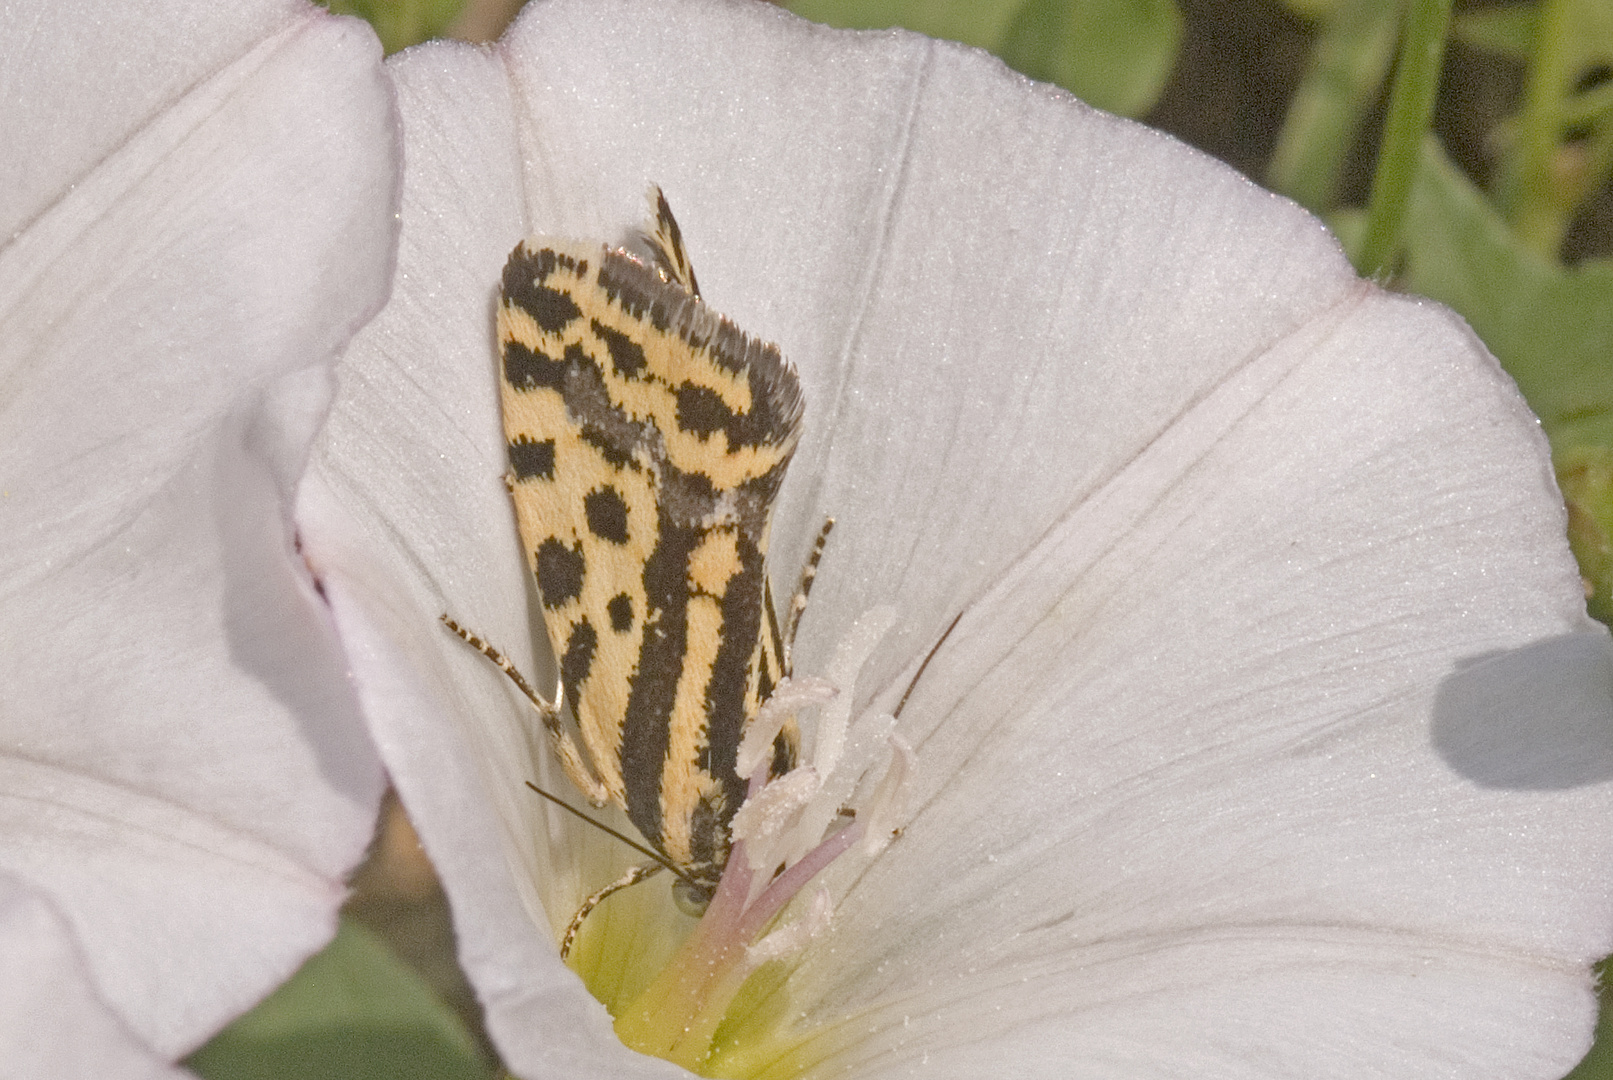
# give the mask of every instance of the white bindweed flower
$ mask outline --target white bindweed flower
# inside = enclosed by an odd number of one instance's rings
[[[332,935],[346,875],[368,843],[383,782],[347,680],[345,659],[295,547],[290,510],[309,444],[331,399],[331,363],[352,332],[384,303],[393,265],[399,171],[395,119],[378,46],[368,28],[300,3],[66,3],[50,0],[0,5],[0,538],[0,1074],[36,1078],[156,1076],[270,991]]]
[[[680,1076],[675,1066],[626,1050],[555,946],[577,903],[638,857],[551,809],[523,787],[529,778],[570,795],[529,709],[498,672],[438,624],[445,612],[510,654],[539,687],[554,685],[505,491],[491,308],[507,253],[530,232],[617,242],[642,221],[645,183],[665,187],[710,304],[793,359],[806,392],[805,435],[781,495],[771,551],[775,592],[785,595],[826,514],[837,518],[794,656],[797,678],[826,677],[846,718],[844,747],[808,765],[865,761],[849,799],[900,836],[870,856],[849,850],[806,886],[777,923],[722,956],[761,970],[717,1015],[690,1013],[700,1070],[725,1076],[1362,1077],[1560,1075],[1586,1047],[1595,1009],[1589,964],[1613,944],[1613,707],[1607,634],[1587,621],[1540,432],[1505,375],[1449,311],[1360,282],[1316,220],[1189,149],[1010,74],[984,55],[902,33],[831,33],[766,6],[715,0],[544,0],[493,50],[432,43],[393,59],[407,158],[398,282],[390,305],[353,347],[298,515],[351,657],[378,746],[450,894],[463,960],[509,1067],[520,1076]],[[668,958],[692,925],[655,881],[603,903],[572,956],[595,996],[638,1026],[647,988],[707,975]],[[895,623],[847,673],[829,670],[861,617],[888,607]],[[776,806],[785,822],[837,781],[814,773]],[[884,720],[947,625],[962,613],[887,735]]]

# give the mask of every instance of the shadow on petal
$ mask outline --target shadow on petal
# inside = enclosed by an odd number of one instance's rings
[[[1562,790],[1613,780],[1613,717],[1606,708],[1613,679],[1613,647],[1606,632],[1599,629],[1551,638],[1519,648],[1473,658],[1442,681],[1436,693],[1431,731],[1433,748],[1460,774],[1484,787],[1523,790]]]
[[[220,558],[224,630],[231,660],[243,673],[251,676],[284,708],[301,733],[321,775],[337,793],[361,806],[374,807],[382,790],[371,741],[359,717],[359,707],[347,675],[345,657],[314,595],[315,583],[301,575],[289,519],[291,492],[302,466],[303,451],[325,414],[328,392],[325,374],[315,367],[279,379],[264,400],[243,408],[222,425],[210,454],[210,470],[202,462],[188,482],[207,486],[190,494],[197,507],[208,506]],[[191,525],[201,533],[209,524],[198,520]]]

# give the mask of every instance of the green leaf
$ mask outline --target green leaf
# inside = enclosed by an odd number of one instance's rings
[[[1566,8],[1572,32],[1562,44],[1567,53],[1567,71],[1571,82],[1577,82],[1591,70],[1613,62],[1613,7],[1604,0],[1556,0]]]
[[[798,15],[841,28],[880,28],[896,26],[990,50],[1028,76],[1057,83],[1098,107],[1133,116],[1146,112],[1162,91],[1169,76],[1183,32],[1182,18],[1173,0],[794,0],[787,6]]]
[[[1541,0],[1521,110],[1509,125],[1496,191],[1500,207],[1522,242],[1546,257],[1557,254],[1579,204],[1602,185],[1613,165],[1613,132],[1605,125],[1590,134],[1587,147],[1569,146],[1569,118],[1578,108],[1582,82],[1613,63],[1613,5],[1604,0]]]
[[[1032,77],[1056,83],[1091,104],[1122,115],[1139,116],[1148,111],[1161,94],[1170,75],[1183,34],[1183,19],[1172,0],[1026,0],[1009,24],[997,52],[1010,66]]]
[[[1581,445],[1556,454],[1556,471],[1569,513],[1568,532],[1571,547],[1585,579],[1590,585],[1587,598],[1588,613],[1604,622],[1613,623],[1613,448]],[[1613,1075],[1613,1033],[1604,1030],[1608,1024],[1607,1001],[1604,995],[1602,1020],[1597,1036],[1605,1071],[1596,1075]]]
[[[192,1055],[185,1064],[207,1080],[488,1080],[491,1075],[464,1024],[376,936],[352,920],[343,919],[336,939],[266,1000]]]
[[[388,54],[441,35],[463,7],[464,0],[325,0],[327,7],[335,13],[355,16],[366,20],[372,25]]]
[[[1564,1080],[1613,1080],[1613,985],[1609,981],[1609,963],[1605,961],[1596,969],[1601,982],[1600,1000],[1601,1008],[1592,1048],[1586,1057]]]
[[[1317,22],[1332,18],[1347,0],[1282,0],[1282,5],[1299,18],[1311,22]]]

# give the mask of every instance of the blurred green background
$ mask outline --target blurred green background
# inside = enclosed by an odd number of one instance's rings
[[[1334,226],[1362,273],[1450,304],[1470,322],[1516,379],[1549,433],[1593,616],[1613,621],[1613,169],[1613,0],[1552,0],[1501,5],[1428,0],[798,0],[785,6],[808,18],[844,27],[903,27],[985,48],[1028,75],[1060,84],[1089,102],[1166,130],[1313,210]],[[484,1078],[502,1075],[470,990],[455,965],[451,926],[442,893],[401,809],[390,799],[369,861],[359,872],[339,937],[276,994],[186,1062],[208,1080],[388,1080]],[[332,8],[371,20],[390,52],[438,35],[492,41],[520,6],[510,0],[333,0]],[[1598,1043],[1572,1076],[1576,1080],[1613,1080],[1613,1012],[1606,992]]]

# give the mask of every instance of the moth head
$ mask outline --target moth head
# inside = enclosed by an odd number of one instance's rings
[[[684,877],[679,877],[673,882],[672,891],[675,904],[684,914],[697,918],[704,915],[714,895],[715,887]]]

